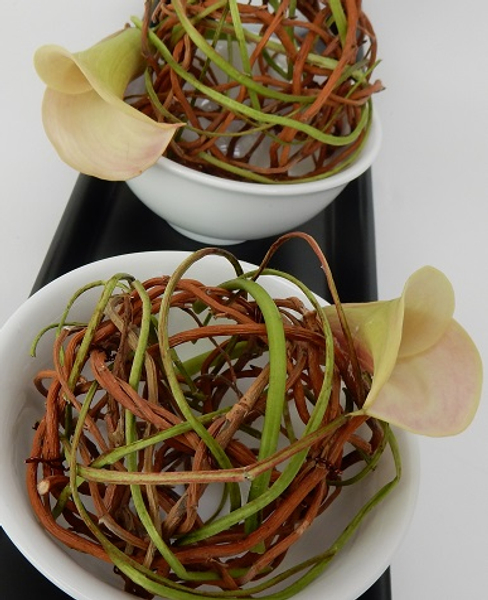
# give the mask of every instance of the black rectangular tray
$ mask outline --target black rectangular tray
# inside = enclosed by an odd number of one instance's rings
[[[125,183],[102,181],[80,174],[33,287],[33,292],[60,275],[84,264],[113,255],[152,250],[196,250],[204,245],[187,238],[177,232],[143,205],[131,192]],[[350,184],[330,206],[299,229],[310,233],[321,244],[331,266],[342,302],[376,300],[377,289],[374,220],[371,175],[369,171]],[[5,600],[66,600],[70,598],[50,583],[27,562],[0,527],[0,599]],[[315,258],[302,241],[294,240],[281,248],[275,258],[273,266],[294,274],[322,297],[327,297],[324,280]],[[258,264],[275,237],[229,246],[239,259]],[[391,600],[390,570],[388,568],[375,584],[361,596],[360,600]]]

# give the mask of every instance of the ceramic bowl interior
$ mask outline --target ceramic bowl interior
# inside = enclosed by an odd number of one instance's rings
[[[29,456],[33,425],[42,413],[43,399],[33,387],[32,380],[35,373],[50,363],[50,340],[42,341],[35,359],[29,356],[30,343],[44,325],[57,321],[72,293],[86,283],[124,271],[142,279],[152,276],[172,273],[186,255],[182,252],[150,252],[116,257],[96,262],[71,272],[49,284],[26,301],[0,331],[0,379],[2,390],[0,406],[0,479],[2,483],[0,498],[0,523],[14,543],[31,563],[56,585],[77,600],[129,600],[130,596],[123,591],[121,579],[113,573],[111,567],[61,546],[39,525],[31,509],[25,487],[25,459]],[[376,580],[388,566],[408,527],[412,516],[418,488],[418,453],[415,438],[402,432],[397,432],[403,460],[403,475],[400,483],[381,505],[369,514],[347,545],[320,576],[295,598],[302,600],[354,600]],[[384,456],[376,470],[360,484],[354,486],[317,520],[302,541],[295,546],[286,560],[290,563],[321,551],[341,529],[370,495],[391,477],[393,468],[388,456]],[[195,265],[188,274],[206,283],[217,284],[233,275],[232,267],[221,257],[209,256]],[[287,282],[267,277],[266,287],[276,298],[298,293]],[[85,320],[91,313],[96,293],[87,294],[78,305],[74,316]]]
[[[224,245],[276,235],[297,227],[313,218],[331,203],[343,190],[347,184],[361,175],[371,166],[379,151],[381,140],[381,128],[379,118],[375,113],[366,143],[355,161],[341,171],[325,179],[303,183],[283,184],[268,184],[236,181],[201,173],[163,157],[154,166],[127,182],[134,194],[157,215],[161,217],[183,234],[204,243]]]

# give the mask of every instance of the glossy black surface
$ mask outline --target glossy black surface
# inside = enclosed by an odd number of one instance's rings
[[[88,262],[114,255],[149,250],[194,250],[204,245],[182,236],[138,201],[124,183],[106,182],[80,175],[33,288],[33,292],[60,275]],[[373,204],[371,185],[371,176],[369,172],[347,186],[343,193],[322,213],[298,229],[313,235],[323,248],[331,266],[342,301],[366,301],[376,299],[377,290]],[[0,528],[0,600],[68,600],[67,596],[52,585],[29,564],[12,544]],[[302,241],[294,240],[281,248],[272,265],[297,275],[318,294],[327,297],[323,278],[314,255]],[[259,263],[274,237],[227,247],[241,260]],[[390,573],[388,569],[381,578],[359,600],[391,600]]]

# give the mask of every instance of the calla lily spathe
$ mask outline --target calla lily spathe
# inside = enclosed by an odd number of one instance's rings
[[[53,45],[42,46],[36,53],[34,61],[37,72],[47,86],[43,103],[43,122],[47,135],[62,159],[80,172],[108,180],[126,180],[138,175],[151,166],[160,158],[180,124],[158,123],[124,101],[124,94],[129,83],[140,75],[144,67],[141,48],[141,34],[137,29],[128,27],[96,44],[87,50],[73,54],[61,47]]]
[[[460,433],[471,423],[479,404],[482,382],[482,364],[478,350],[465,330],[453,319],[454,295],[451,284],[441,272],[431,267],[423,267],[409,278],[400,297],[390,301],[343,305],[361,367],[372,375],[371,387],[362,408],[363,412],[415,433],[433,436],[445,436]],[[332,306],[327,311],[335,336],[341,346],[347,343]]]

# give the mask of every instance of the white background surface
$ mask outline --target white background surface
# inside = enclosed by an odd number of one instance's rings
[[[429,263],[443,270],[455,286],[457,301],[456,317],[477,342],[485,362],[488,358],[488,176],[488,88],[485,29],[488,18],[488,3],[477,0],[461,3],[450,0],[413,0],[409,2],[365,0],[364,5],[376,29],[382,63],[377,72],[387,89],[375,101],[383,122],[384,142],[374,169],[374,182],[380,298],[397,297],[407,277],[418,267]],[[3,0],[0,27],[0,71],[3,79],[0,100],[1,162],[0,222],[2,291],[0,303],[0,327],[29,293],[78,174],[60,161],[44,135],[40,115],[43,87],[31,66],[34,49],[45,43],[58,43],[74,51],[83,49],[117,28],[132,12],[139,13],[142,0]],[[420,498],[412,527],[392,564],[393,600],[483,599],[488,591],[488,461],[488,398],[485,390],[479,412],[471,428],[458,437],[445,439],[421,439],[422,469]]]

